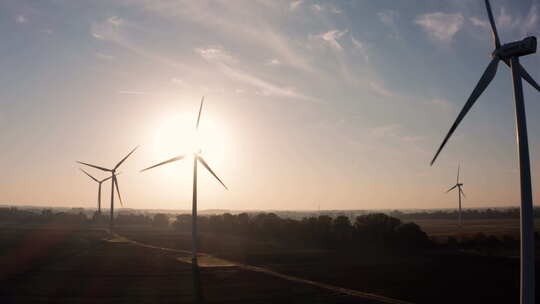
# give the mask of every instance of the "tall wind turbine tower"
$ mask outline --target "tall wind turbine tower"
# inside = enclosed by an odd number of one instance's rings
[[[80,168],[80,170],[93,180],[98,183],[98,196],[97,200],[98,206],[98,214],[101,214],[101,193],[102,183],[112,178],[110,176],[104,179],[100,180],[97,179],[84,170]]]
[[[458,190],[458,228],[461,236],[462,230],[462,194],[464,198],[466,196],[465,195],[462,189],[464,183],[460,183],[459,179],[460,173],[460,168],[458,165],[456,184],[448,190],[445,192],[447,193],[455,189],[456,187]]]
[[[516,122],[516,136],[518,148],[521,196],[520,220],[521,252],[520,278],[521,282],[520,295],[520,304],[533,304],[535,300],[535,267],[534,222],[529,152],[526,119],[522,83],[522,78],[540,92],[540,87],[520,63],[519,57],[536,53],[537,45],[536,37],[532,36],[513,42],[501,44],[491,9],[489,0],[485,0],[486,9],[491,26],[495,49],[491,55],[492,59],[440,146],[431,162],[433,164],[446,143],[467,113],[471,108],[496,75],[498,64],[501,61],[509,67],[512,72]]]
[[[202,164],[218,181],[224,188],[228,190],[227,187],[213,171],[206,162],[201,155],[202,150],[198,149],[191,153],[193,157],[193,182],[192,205],[192,258],[194,265],[197,261],[197,194],[197,183],[198,163]],[[186,158],[190,154],[183,154],[141,170],[141,172],[166,164],[172,162],[180,160]],[[197,132],[198,131],[204,100],[204,96],[201,100],[195,128]]]
[[[138,147],[137,146],[115,165],[112,169],[108,169],[103,167],[83,162],[77,161],[77,163],[81,164],[101,170],[106,172],[110,172],[111,174],[110,178],[112,179],[111,190],[111,196],[110,217],[110,228],[112,229],[114,226],[114,190],[116,189],[121,206],[123,206],[123,203],[119,189],[117,178],[118,173],[117,175],[116,171],[120,166]]]

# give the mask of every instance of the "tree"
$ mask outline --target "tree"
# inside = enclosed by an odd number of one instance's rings
[[[167,215],[160,213],[154,215],[152,225],[155,227],[165,228],[169,226],[169,220]]]
[[[426,233],[416,224],[411,222],[412,223],[407,223],[399,225],[396,229],[396,233],[398,234],[399,242],[401,246],[410,250],[414,250],[426,248],[430,244],[430,240]]]
[[[335,240],[337,243],[337,245],[345,246],[349,244],[346,243],[351,240],[352,236],[353,228],[350,222],[349,218],[343,215],[339,215],[341,216],[336,217],[333,222],[333,228]]]

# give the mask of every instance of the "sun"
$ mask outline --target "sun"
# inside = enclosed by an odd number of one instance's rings
[[[164,117],[160,122],[156,129],[154,139],[154,154],[159,159],[166,159],[181,154],[191,155],[200,151],[202,155],[216,167],[221,167],[226,156],[227,150],[226,127],[210,113],[205,113],[203,108],[198,132],[195,128],[197,113],[194,111],[177,113]]]

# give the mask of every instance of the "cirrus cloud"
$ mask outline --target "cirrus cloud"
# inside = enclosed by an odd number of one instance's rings
[[[436,41],[448,42],[452,41],[455,34],[460,30],[463,25],[464,21],[464,16],[460,13],[450,14],[439,12],[420,15],[415,19],[415,23],[421,26],[428,34],[430,38]]]

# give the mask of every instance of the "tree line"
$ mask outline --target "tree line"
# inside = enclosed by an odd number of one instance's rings
[[[251,216],[246,213],[235,215],[226,213],[221,215],[206,216],[198,218],[198,227],[202,233],[210,233],[214,235],[232,235],[255,241],[279,243],[284,245],[298,247],[308,247],[330,249],[352,249],[359,247],[364,249],[375,248],[416,250],[430,247],[432,243],[426,233],[422,231],[416,223],[404,223],[399,219],[380,213],[357,216],[352,223],[348,216],[341,215],[334,218],[324,215],[313,217],[306,217],[301,220],[280,217],[273,213],[261,213]],[[192,216],[188,215],[178,215],[171,226],[177,231],[190,232]]]
[[[520,219],[520,209],[516,207],[510,208],[503,208],[469,209],[462,209],[462,218],[465,220],[490,219]],[[426,219],[457,219],[458,215],[458,210],[435,210],[411,212],[406,212],[395,210],[388,213],[389,215],[403,220]],[[540,208],[534,208],[534,214],[535,218],[540,218]]]

